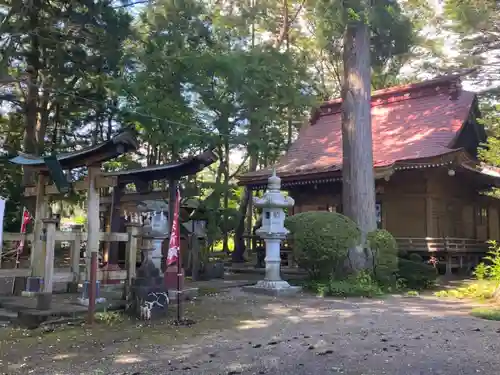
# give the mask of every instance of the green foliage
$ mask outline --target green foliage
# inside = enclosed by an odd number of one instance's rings
[[[383,230],[378,230],[368,233],[367,238],[367,246],[374,252],[375,256],[374,272],[378,280],[387,284],[393,284],[394,276],[398,268],[398,253],[396,240],[388,230],[381,229]]]
[[[95,318],[97,322],[111,326],[114,325],[121,323],[124,321],[124,316],[121,312],[115,311],[107,311],[103,312],[99,312],[95,314]]]
[[[485,265],[486,273],[486,277],[489,279],[500,282],[500,245],[495,241],[490,241],[490,249],[487,254],[483,259],[489,263]]]
[[[497,287],[498,283],[486,280],[481,281],[477,282],[460,287],[452,289],[444,290],[433,293],[438,297],[444,297],[462,299],[475,299],[484,300],[491,299]]]
[[[419,293],[420,292],[411,290],[405,293],[407,294],[404,294],[408,297],[418,297],[419,295]]]
[[[290,230],[293,244],[293,255],[299,266],[308,272],[313,279],[329,279],[330,276],[340,269],[346,259],[349,248],[359,243],[360,239],[360,232],[355,223],[350,219],[338,213],[322,212],[305,212],[288,217],[285,222],[285,226]]]
[[[383,295],[383,290],[372,276],[369,273],[361,272],[356,275],[349,275],[346,279],[342,280],[331,279],[329,282],[312,282],[308,284],[307,288],[322,296],[351,297],[366,297],[370,298]]]
[[[371,47],[372,83],[375,89],[383,88],[396,83],[399,72],[403,65],[408,59],[410,50],[416,41],[412,21],[405,13],[398,2],[387,0],[378,0],[372,3],[368,9],[363,9],[361,2],[356,2],[332,0],[319,0],[311,3],[311,14],[310,21],[317,32],[316,38],[320,49],[324,50],[328,57],[327,67],[339,77],[342,77],[342,61],[341,57],[343,36],[347,24],[351,23],[362,22],[368,23],[371,31]],[[341,84],[340,80],[337,84]]]
[[[436,269],[430,265],[423,263],[419,262],[415,262],[407,259],[399,258],[399,266],[397,274],[398,279],[401,279],[404,283],[405,287],[416,290],[420,290],[428,288],[434,285],[438,275]]]
[[[423,258],[420,254],[416,253],[410,253],[408,257],[409,260],[414,262],[421,263],[423,262]]]
[[[475,268],[473,272],[473,276],[478,280],[482,280],[486,279],[488,273],[488,269],[484,263],[485,262],[480,262]]]
[[[494,13],[498,11],[496,2],[491,0],[446,0],[444,6],[444,13],[455,23],[454,25],[457,31],[464,32],[472,32],[481,29],[487,29],[491,27],[492,18]]]
[[[480,308],[476,308],[471,311],[471,315],[482,319],[496,321],[500,321],[500,309],[496,308],[491,308],[484,307]]]

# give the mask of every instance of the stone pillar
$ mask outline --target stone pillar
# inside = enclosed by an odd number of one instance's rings
[[[78,289],[78,285],[80,280],[80,259],[81,249],[82,235],[83,225],[73,225],[72,232],[74,233],[75,237],[74,241],[72,241],[70,251],[70,259],[71,271],[73,276],[73,280],[68,286],[68,291],[71,293],[76,293]]]
[[[57,220],[53,219],[45,219],[42,220],[44,227],[42,230],[42,234],[41,241],[44,246],[45,253],[42,290],[37,293],[37,309],[46,310],[50,309],[53,289],[54,261],[55,237]]]
[[[280,271],[281,267],[281,258],[280,254],[281,240],[280,238],[268,238],[264,240],[266,248],[265,267],[265,281],[281,281]]]
[[[130,294],[130,288],[134,279],[136,275],[136,270],[137,254],[139,246],[139,235],[141,226],[137,223],[130,222],[126,224],[127,231],[129,239],[126,245],[126,262],[127,278],[125,281],[123,300],[127,300]]]

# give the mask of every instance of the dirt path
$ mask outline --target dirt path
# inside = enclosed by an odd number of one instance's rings
[[[4,332],[1,345],[3,374],[93,374],[127,374],[131,375],[160,374],[203,374],[207,375],[246,374],[278,374],[297,375],[301,374],[396,375],[468,375],[477,374],[498,375],[500,371],[500,322],[489,322],[468,316],[472,305],[458,301],[439,300],[432,298],[405,298],[391,297],[381,300],[330,300],[304,296],[296,299],[275,299],[250,295],[235,289],[230,292],[204,298],[188,308],[187,315],[196,319],[199,323],[189,328],[177,328],[161,323],[148,327],[125,321],[112,327],[100,326],[91,331],[80,327],[47,333],[35,332]]]

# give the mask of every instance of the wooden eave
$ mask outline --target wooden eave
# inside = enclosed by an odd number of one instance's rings
[[[214,163],[217,159],[216,155],[210,149],[198,155],[192,156],[179,161],[166,164],[147,167],[128,170],[123,171],[103,173],[103,176],[117,178],[118,185],[133,183],[137,181],[146,182],[161,180],[172,179],[176,180],[184,176],[196,174],[208,166]]]
[[[424,158],[398,161],[390,165],[374,167],[375,179],[379,179],[391,176],[394,172],[402,170],[419,169],[434,168],[453,165],[461,165],[461,163],[468,160],[472,160],[468,154],[462,149],[452,150],[448,153],[429,158]],[[283,188],[300,185],[319,184],[337,182],[342,181],[342,171],[339,169],[333,171],[311,172],[299,174],[285,173],[278,174],[282,181]],[[267,179],[271,174],[269,171],[269,175],[252,176],[252,178],[242,179],[237,183],[241,186],[249,186],[252,190],[264,189],[267,185]]]
[[[74,152],[57,155],[57,158],[63,169],[70,169],[102,163],[113,159],[128,152],[134,151],[139,147],[136,139],[132,132],[126,131],[117,135],[110,140],[94,146],[85,148]],[[43,172],[48,170],[46,165],[44,159],[34,155],[28,154],[20,153],[15,157],[9,160],[11,163],[27,167],[33,170]]]

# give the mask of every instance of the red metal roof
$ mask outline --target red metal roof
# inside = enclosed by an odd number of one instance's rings
[[[433,157],[446,154],[454,151],[453,142],[468,116],[475,98],[474,93],[461,90],[457,76],[437,79],[416,84],[403,86],[377,91],[372,94],[372,127],[374,167],[382,167],[391,165],[397,162]],[[342,168],[341,100],[337,99],[323,104],[313,118],[311,125],[302,129],[297,139],[275,167],[280,176],[299,175],[339,170]],[[247,180],[270,173],[263,170],[242,176],[242,180]]]

